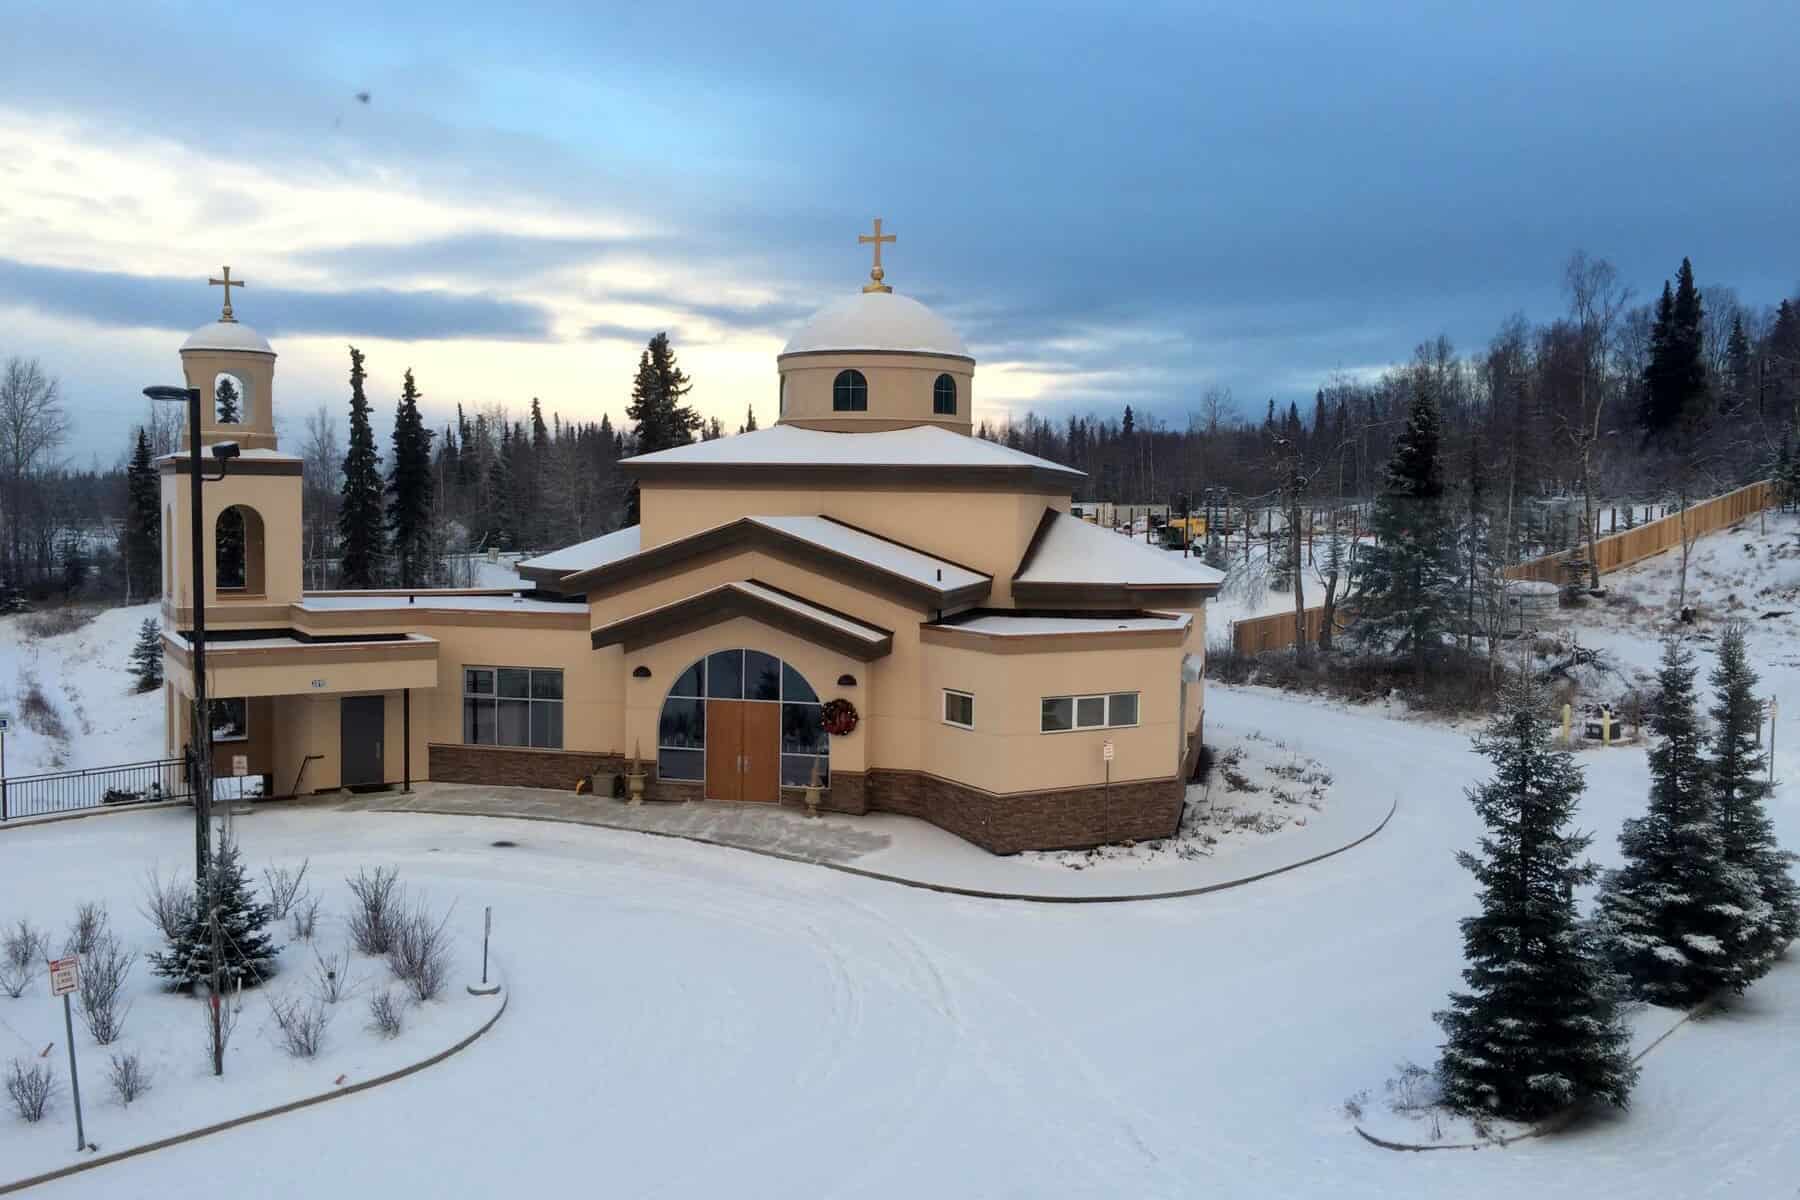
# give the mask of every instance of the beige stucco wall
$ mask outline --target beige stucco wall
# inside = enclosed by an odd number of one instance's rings
[[[1097,784],[1106,777],[1101,744],[1110,738],[1114,743],[1113,782],[1171,777],[1179,770],[1179,656],[1168,647],[1121,650],[1091,650],[1042,654],[993,654],[945,645],[923,646],[918,705],[931,716],[923,727],[919,769],[999,793]],[[1132,727],[1040,733],[1041,701],[1045,696],[1138,691],[1140,724]],[[942,690],[966,691],[975,697],[975,729],[969,730],[942,721]]]
[[[986,604],[1002,607],[1011,606],[1010,581],[1047,507],[1067,511],[1068,495],[921,488],[868,491],[849,486],[800,489],[738,483],[727,485],[680,485],[654,483],[643,486],[643,544],[646,549],[748,515],[827,515],[994,576],[993,591]]]
[[[853,429],[864,423],[874,428],[893,428],[897,425],[934,424],[966,435],[971,432],[973,362],[968,360],[933,355],[852,353],[786,355],[777,359],[781,400],[779,418],[781,423],[835,429]],[[865,412],[840,412],[833,409],[834,382],[840,371],[853,368],[862,372],[867,384],[868,406]],[[950,374],[957,386],[957,413],[953,415],[934,414],[934,385],[939,374]]]
[[[202,446],[228,440],[237,441],[243,449],[275,449],[277,442],[273,418],[272,383],[276,355],[260,353],[207,350],[188,350],[180,352],[187,386],[201,390]],[[240,408],[241,422],[223,424],[217,420],[215,385],[220,373],[233,376],[242,397]],[[184,412],[181,428],[181,447],[188,448],[188,417]]]
[[[297,476],[229,473],[223,481],[205,481],[202,490],[203,545],[206,589],[206,616],[209,627],[266,627],[285,623],[277,609],[300,598],[302,585],[301,477]],[[217,591],[217,520],[220,513],[235,504],[253,509],[262,522],[263,544],[262,593]],[[173,472],[161,475],[161,498],[165,521],[164,544],[175,549],[165,556],[165,570],[173,569],[174,579],[164,578],[165,608],[184,610],[191,606],[192,561],[189,551],[190,476]]]

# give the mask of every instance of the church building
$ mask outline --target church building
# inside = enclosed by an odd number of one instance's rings
[[[1069,515],[1081,472],[971,436],[976,362],[945,319],[884,283],[879,224],[871,282],[802,325],[778,356],[779,422],[757,431],[625,459],[620,467],[640,488],[641,524],[521,561],[518,588],[315,592],[302,588],[302,460],[278,448],[274,416],[274,349],[227,308],[179,349],[187,384],[202,393],[206,656],[217,775],[260,775],[270,796],[441,782],[571,789],[594,773],[641,774],[647,801],[800,804],[811,784],[826,811],[908,813],[997,853],[1158,838],[1174,833],[1201,746],[1206,602],[1219,588],[1219,572]],[[184,752],[192,693],[189,457],[162,459],[166,733],[171,754]],[[240,398],[235,423],[218,419],[215,387],[229,377]],[[209,447],[228,440],[242,449],[220,478]]]

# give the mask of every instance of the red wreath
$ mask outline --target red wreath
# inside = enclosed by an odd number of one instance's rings
[[[826,703],[822,708],[821,725],[828,734],[835,736],[844,736],[854,731],[859,722],[859,715],[854,705],[848,699],[838,698]]]

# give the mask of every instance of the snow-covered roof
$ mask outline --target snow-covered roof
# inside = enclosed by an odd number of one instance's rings
[[[1015,583],[1101,585],[1132,587],[1218,587],[1224,574],[1198,560],[1162,550],[1063,513],[1048,513],[1020,571],[1014,578]]]
[[[783,608],[821,624],[827,625],[874,645],[884,642],[891,636],[888,632],[812,604],[797,597],[781,592],[755,581],[735,581],[724,586],[743,594]]]
[[[796,332],[783,349],[782,354],[846,351],[875,351],[920,353],[969,358],[967,347],[951,326],[940,316],[914,299],[893,293],[876,291],[855,294],[831,305],[814,315]]]
[[[275,355],[269,342],[252,327],[236,321],[216,321],[194,331],[182,344],[181,351],[204,350],[247,352]]]
[[[420,593],[395,595],[389,594],[361,596],[305,596],[293,606],[305,612],[347,612],[403,609],[445,611],[488,611],[578,613],[586,611],[573,603],[528,598],[523,596],[469,595],[433,595]]]
[[[706,628],[736,617],[747,617],[792,630],[800,635],[829,644],[866,661],[891,652],[892,633],[755,580],[735,580],[711,587],[592,629],[590,638],[595,648],[616,644],[641,644]]]
[[[551,574],[567,574],[593,569],[638,553],[641,547],[641,527],[635,525],[518,562],[515,567],[518,571]]]
[[[988,583],[992,577],[826,517],[797,515],[793,516],[751,516],[748,520],[775,531],[859,561],[894,575],[946,592]]]
[[[1068,615],[1014,615],[1003,613],[989,613],[947,626],[960,631],[999,637],[1020,637],[1077,634],[1186,630],[1191,623],[1191,615],[1183,613],[1147,613],[1128,617],[1090,616],[1074,612]]]
[[[1053,473],[1075,481],[1086,477],[1082,472],[996,443],[931,425],[876,432],[831,432],[778,424],[752,432],[687,445],[622,460],[625,466],[703,466],[925,468],[1025,469]]]

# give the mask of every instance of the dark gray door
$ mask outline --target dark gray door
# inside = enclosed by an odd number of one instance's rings
[[[376,696],[345,696],[340,701],[341,726],[340,739],[341,767],[341,786],[348,788],[384,783],[383,744],[385,725],[385,697]]]

